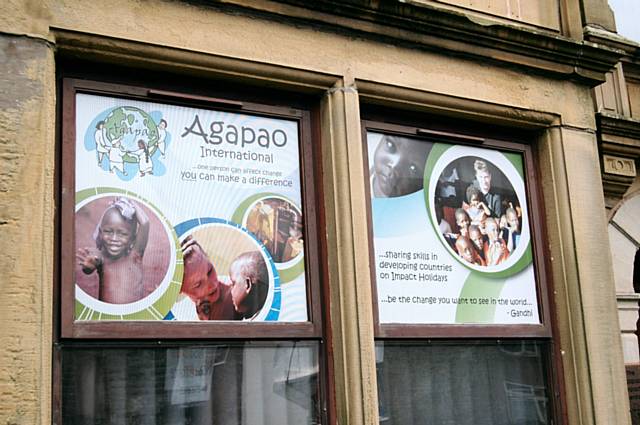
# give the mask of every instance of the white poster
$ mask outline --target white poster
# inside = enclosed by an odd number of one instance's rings
[[[431,142],[393,135],[369,132],[367,136],[370,171],[371,209],[374,240],[375,269],[380,323],[453,324],[540,324],[533,263],[530,230],[521,155],[480,148]]]
[[[298,121],[84,94],[77,94],[76,99],[75,184],[76,188],[75,242],[76,266],[76,320],[228,320],[297,322],[309,320],[307,312],[300,172]]]

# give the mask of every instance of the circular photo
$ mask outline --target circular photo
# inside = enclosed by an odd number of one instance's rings
[[[367,137],[368,150],[369,154],[370,182],[371,195],[375,198],[390,198],[408,195],[423,189],[423,180],[426,160],[434,144],[418,139],[414,139],[397,135],[368,132]]]
[[[178,320],[273,320],[267,318],[273,307],[277,275],[271,259],[268,254],[251,234],[235,225],[220,220],[200,225],[185,234],[181,244],[184,262],[184,270],[179,299],[171,310]]]
[[[167,277],[172,263],[173,254],[169,234],[162,221],[154,211],[138,199],[126,196],[109,195],[91,198],[78,205],[75,217],[76,283],[83,297],[89,297],[104,303],[118,305],[134,303],[146,298],[160,287]]]
[[[500,152],[457,146],[446,150],[434,167],[432,176],[437,176],[430,188],[432,219],[445,245],[457,258],[460,262],[473,269],[492,272],[506,270],[520,258],[527,248],[529,241],[529,232],[525,202],[524,183],[520,174],[513,164]]]
[[[287,263],[303,255],[304,249],[302,214],[298,207],[284,198],[268,197],[257,200],[246,212],[243,219],[243,225],[248,230],[264,245],[276,263]]]

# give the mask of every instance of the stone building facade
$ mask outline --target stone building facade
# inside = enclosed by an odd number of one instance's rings
[[[640,44],[616,34],[615,20],[606,0],[425,0],[267,1],[263,0],[181,1],[176,0],[40,1],[9,0],[0,6],[1,108],[0,115],[0,232],[5,249],[0,266],[0,319],[0,421],[16,424],[73,423],[61,411],[60,347],[69,343],[60,333],[60,267],[69,258],[60,229],[63,161],[62,79],[67,77],[130,83],[134,85],[179,86],[190,80],[208,82],[210,91],[239,86],[248,99],[252,91],[302,97],[314,114],[315,159],[319,165],[317,205],[322,215],[317,244],[322,247],[324,329],[323,354],[327,361],[322,419],[325,423],[378,424],[385,414],[377,387],[375,331],[377,313],[374,307],[366,161],[362,140],[363,122],[382,111],[447,123],[447,128],[494,129],[500,134],[516,134],[534,154],[542,229],[539,244],[548,275],[550,350],[556,353],[546,370],[555,377],[553,424],[631,424],[626,366],[631,390],[639,359],[637,328],[640,285],[632,270],[638,267],[640,188],[636,169],[640,152]]]

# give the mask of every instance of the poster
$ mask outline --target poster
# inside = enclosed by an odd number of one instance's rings
[[[522,155],[483,148],[430,142],[395,135],[367,132],[375,272],[380,323],[451,324],[540,324],[535,280]]]
[[[75,187],[75,320],[167,320],[184,321],[219,320],[300,322],[308,320],[306,290],[300,172],[299,133],[297,121],[85,94],[76,94]]]

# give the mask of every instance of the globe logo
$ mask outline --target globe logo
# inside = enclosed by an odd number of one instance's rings
[[[107,117],[104,124],[105,131],[108,141],[112,143],[119,139],[123,149],[126,153],[123,158],[125,162],[138,162],[138,158],[129,154],[140,149],[138,140],[142,140],[148,148],[151,155],[156,151],[158,139],[158,128],[152,117],[142,110],[134,107],[125,106],[114,109]]]
[[[112,109],[103,120],[97,122],[93,139],[97,153],[98,166],[102,167],[103,161],[107,160],[109,172],[113,173],[118,172],[124,176],[129,175],[126,164],[137,164],[141,176],[153,174],[154,162],[152,158],[157,151],[164,158],[167,140],[167,122],[162,118],[157,124],[148,113],[138,108],[130,106],[122,106]]]

